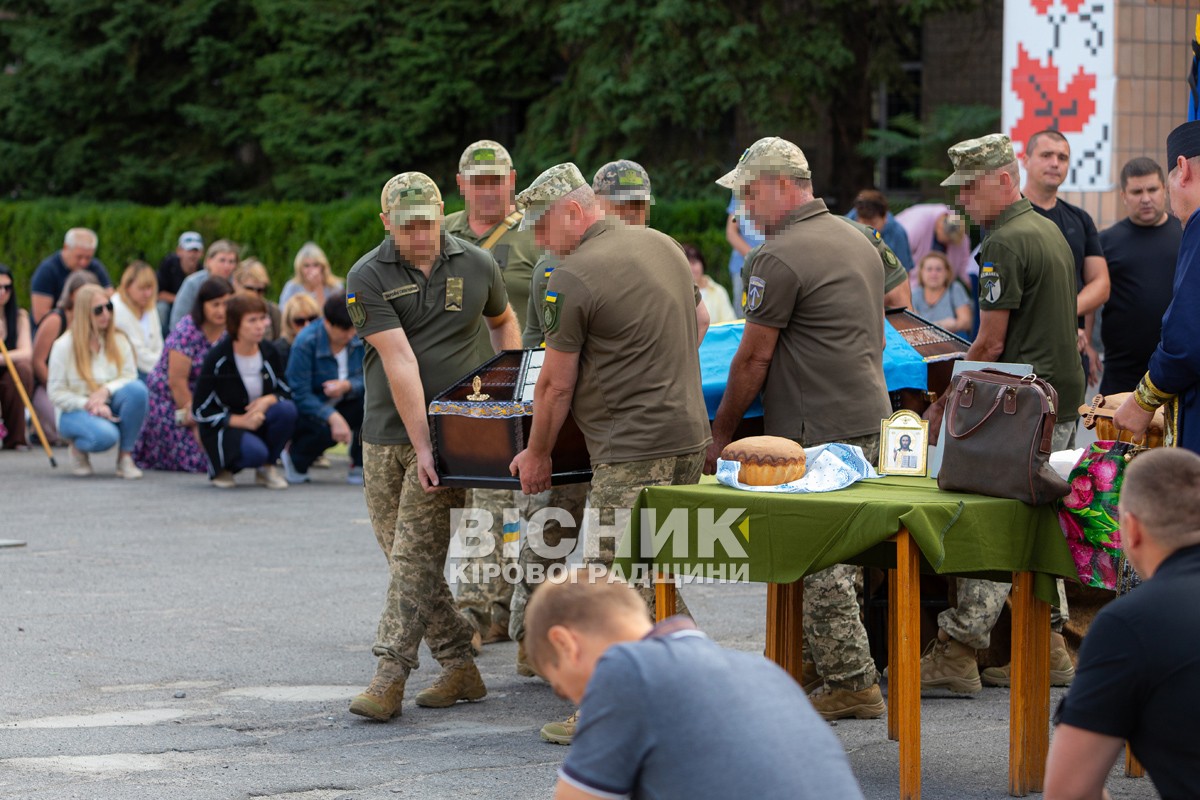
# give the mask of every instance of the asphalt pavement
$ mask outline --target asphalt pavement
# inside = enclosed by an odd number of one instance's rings
[[[25,541],[25,546],[0,547],[0,798],[47,800],[287,798],[297,800],[364,800],[368,798],[535,798],[552,796],[556,770],[569,750],[540,741],[539,726],[572,711],[544,682],[515,675],[515,643],[488,645],[478,662],[490,692],[484,701],[443,710],[417,708],[410,698],[437,674],[427,650],[411,678],[402,716],[385,725],[348,714],[348,700],[369,682],[375,665],[370,649],[387,579],[386,563],[369,526],[361,488],[345,485],[346,463],[311,472],[315,482],[280,492],[257,488],[244,473],[236,490],[213,490],[202,476],[149,472],[142,481],[126,482],[113,476],[114,453],[93,458],[98,474],[85,480],[70,476],[65,450],[56,450],[57,471],[40,451],[0,453],[0,540]],[[922,706],[923,798],[999,798],[1007,796],[1008,691],[988,688],[974,697],[929,696]],[[765,587],[755,584],[685,585],[683,592],[700,626],[725,646],[761,653],[764,643]],[[868,799],[897,797],[898,750],[881,720],[837,722],[835,728]],[[1115,769],[1108,786],[1115,798],[1155,798],[1149,779],[1128,779]]]

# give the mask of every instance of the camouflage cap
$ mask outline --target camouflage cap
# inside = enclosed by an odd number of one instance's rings
[[[1006,135],[997,133],[974,139],[962,141],[950,147],[947,152],[955,169],[954,173],[941,182],[940,186],[960,186],[971,182],[986,173],[1014,162],[1016,159],[1010,138]]]
[[[500,143],[490,140],[480,140],[468,146],[460,158],[458,171],[461,175],[469,177],[476,175],[507,175],[513,169],[513,163],[509,153]]]
[[[516,202],[525,211],[520,230],[531,230],[549,206],[577,188],[588,185],[575,164],[568,162],[553,166],[543,172],[524,190],[517,194]]]
[[[617,160],[606,164],[597,171],[591,185],[597,196],[613,201],[652,200],[650,179],[645,169],[639,164],[630,160]]]
[[[393,224],[401,224],[414,219],[436,220],[442,218],[442,198],[438,188],[431,178],[421,172],[406,172],[394,176],[388,181],[381,193],[381,210],[390,217]]]
[[[792,176],[803,179],[811,179],[811,173],[807,159],[801,149],[793,143],[778,137],[766,137],[757,141],[744,152],[735,168],[716,181],[718,185],[737,192],[748,183],[763,174],[778,174]]]

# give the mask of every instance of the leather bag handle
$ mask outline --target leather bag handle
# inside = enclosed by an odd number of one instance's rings
[[[1003,399],[1013,388],[1005,386],[996,396],[991,406],[984,416],[971,428],[961,433],[955,431],[956,412],[959,404],[958,396],[962,393],[956,389],[954,400],[952,404],[947,422],[947,431],[954,439],[965,439],[972,435],[995,413]],[[974,386],[974,382],[967,381],[968,385]]]

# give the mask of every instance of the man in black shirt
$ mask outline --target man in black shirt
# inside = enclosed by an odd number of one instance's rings
[[[1128,468],[1120,494],[1121,547],[1145,583],[1109,604],[1096,616],[1081,647],[1076,679],[1057,710],[1055,732],[1047,760],[1044,798],[1101,798],[1105,781],[1126,740],[1164,799],[1200,797],[1200,650],[1195,643],[1200,640],[1200,456],[1181,448],[1158,448],[1138,457]]]
[[[1095,224],[1088,212],[1057,197],[1057,190],[1067,178],[1070,167],[1070,147],[1065,137],[1057,130],[1044,130],[1031,136],[1021,157],[1027,175],[1023,193],[1032,203],[1036,211],[1052,221],[1061,230],[1071,249],[1075,262],[1078,294],[1077,309],[1079,320],[1079,345],[1089,383],[1098,382],[1099,363],[1097,355],[1090,344],[1095,311],[1107,300],[1109,293],[1108,269]]]
[[[1177,257],[1182,237],[1182,225],[1166,211],[1167,199],[1163,169],[1151,159],[1143,157],[1131,160],[1122,169],[1120,195],[1128,216],[1099,235],[1108,264],[1111,286],[1110,297],[1102,309],[1103,324],[1100,335],[1104,345],[1104,375],[1099,390],[1103,395],[1133,391],[1143,375],[1160,338],[1162,318],[1172,299]]]
[[[187,231],[180,235],[176,252],[166,255],[161,262],[157,270],[158,288],[157,308],[163,327],[164,338],[169,332],[169,320],[176,293],[186,278],[197,270],[200,264],[205,244],[200,234],[193,231]]]

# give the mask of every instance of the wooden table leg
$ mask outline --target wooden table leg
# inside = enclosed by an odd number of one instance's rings
[[[660,622],[674,615],[676,606],[676,587],[673,575],[658,572],[655,582],[655,608],[656,620]]]
[[[894,538],[896,549],[895,589],[889,591],[897,601],[889,607],[889,639],[894,640],[896,656],[889,654],[889,729],[892,725],[890,713],[896,713],[895,732],[899,741],[900,787],[900,800],[918,800],[921,792],[920,687],[920,617],[919,551],[906,529],[901,528]]]
[[[1025,796],[1030,792],[1042,792],[1049,734],[1049,605],[1034,596],[1034,574],[1027,572],[1014,573],[1012,592],[1012,643],[1010,709],[1010,744],[1009,793],[1013,796]]]
[[[895,689],[898,679],[898,671],[899,647],[897,639],[897,613],[900,602],[898,588],[899,582],[898,569],[892,568],[887,571],[888,591],[887,652],[888,681],[887,714],[887,734],[890,741],[899,741],[899,713],[896,702],[898,694]]]
[[[803,579],[789,584],[768,583],[766,626],[766,656],[787,671],[797,682],[802,684],[802,647]]]
[[[1140,778],[1145,776],[1145,772],[1144,768],[1132,753],[1128,743],[1126,743],[1125,754],[1126,752],[1125,765],[1125,776],[1132,778]]]

